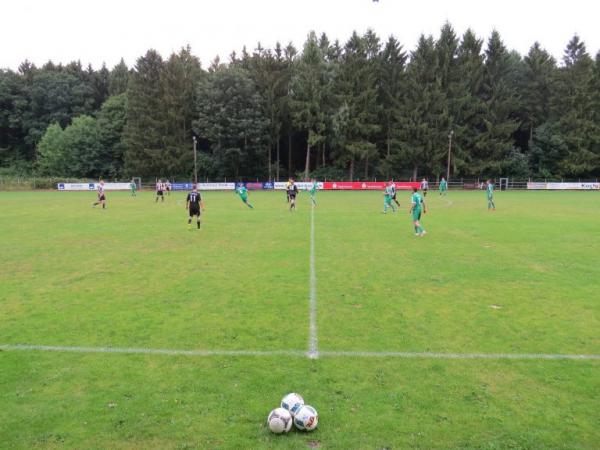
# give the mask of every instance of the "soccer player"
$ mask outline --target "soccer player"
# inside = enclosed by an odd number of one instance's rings
[[[298,189],[293,179],[290,179],[290,181],[287,189],[290,206],[289,210],[291,211],[295,211],[296,209],[296,197],[298,193]]]
[[[290,198],[289,193],[290,187],[292,184],[293,183],[291,177],[287,182],[285,186],[287,201],[289,204],[290,202]]]
[[[156,184],[156,197],[155,204],[157,201],[158,203],[159,197],[163,203],[164,201],[164,195],[163,193],[164,189],[164,185],[160,179],[159,179],[157,183]]]
[[[253,207],[248,201],[248,193],[247,189],[244,185],[240,183],[236,191],[240,197],[240,198],[249,208],[253,209]]]
[[[316,201],[315,199],[318,186],[316,180],[314,179],[312,179],[312,184],[311,188],[309,192],[310,196],[313,206],[316,206]]]
[[[391,200],[399,207],[400,207],[400,203],[397,200],[397,194],[395,184],[393,180],[390,181],[391,185],[392,194]]]
[[[490,210],[495,211],[496,209],[495,204],[493,198],[494,186],[491,180],[488,179],[486,188],[488,203],[488,210]]]
[[[390,207],[394,213],[395,211],[396,213],[396,206],[392,203],[393,193],[394,187],[393,189],[393,184],[390,180],[384,190],[384,206],[383,213],[386,214],[387,212],[387,208]]]
[[[197,189],[196,185],[194,185],[192,192],[188,193],[186,201],[186,208],[189,212],[188,225],[188,229],[191,229],[191,224],[193,216],[196,216],[197,228],[200,229],[201,223],[200,221],[201,209],[204,210],[204,204],[202,200],[201,196]]]
[[[427,195],[428,189],[428,182],[424,177],[423,179],[420,186],[424,197]]]
[[[136,191],[137,187],[134,179],[132,177],[131,183],[130,181],[131,196],[136,196]]]
[[[420,223],[421,213],[426,213],[426,206],[424,200],[420,195],[417,188],[415,186],[411,199],[411,207],[409,213],[412,214],[413,223],[415,231],[415,235],[420,237],[425,236],[426,232]]]
[[[440,196],[445,196],[447,191],[447,182],[443,176],[439,184],[439,192]]]
[[[98,198],[97,201],[92,204],[92,207],[96,207],[99,204],[101,204],[103,209],[107,208],[106,207],[106,202],[104,188],[104,181],[100,179],[100,183],[98,184],[97,193]]]

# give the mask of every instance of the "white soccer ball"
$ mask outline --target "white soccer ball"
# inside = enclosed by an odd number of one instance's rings
[[[304,405],[304,399],[299,394],[295,393],[290,393],[283,397],[281,403],[281,407],[289,411],[293,417],[300,408],[300,407]]]
[[[291,414],[286,409],[282,408],[277,408],[272,410],[268,417],[267,422],[269,428],[273,433],[278,434],[285,433],[289,432],[291,428],[293,423]]]
[[[316,410],[312,406],[308,405],[303,405],[297,412],[293,420],[296,427],[301,430],[308,431],[312,431],[317,427],[318,423],[318,414]]]

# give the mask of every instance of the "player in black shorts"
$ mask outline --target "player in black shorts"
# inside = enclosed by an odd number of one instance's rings
[[[393,194],[391,199],[392,199],[393,203],[394,201],[399,208],[400,206],[400,204],[397,199],[397,193],[396,189],[395,184],[392,179],[391,184],[391,189]]]
[[[201,224],[200,220],[201,210],[204,210],[204,204],[200,194],[197,190],[195,185],[192,192],[188,193],[186,201],[186,208],[189,212],[188,224],[188,228],[191,228],[192,217],[196,215],[197,224],[197,228],[200,229]]]
[[[161,180],[158,180],[157,184],[156,182],[156,198],[155,203],[158,202],[159,198],[164,202],[164,195],[163,193],[164,189],[164,185]]]
[[[103,209],[107,208],[106,207],[106,200],[104,190],[104,182],[105,181],[101,180],[98,186],[97,191],[98,200],[91,205],[94,207],[101,203]]]
[[[298,193],[298,189],[293,179],[290,179],[290,181],[288,185],[287,192],[290,204],[290,212],[294,210],[295,212],[296,208],[296,197]]]

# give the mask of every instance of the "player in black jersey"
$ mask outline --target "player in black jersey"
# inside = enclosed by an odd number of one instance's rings
[[[195,185],[192,192],[188,193],[186,201],[186,208],[189,212],[188,224],[188,228],[191,228],[192,217],[196,215],[197,224],[197,228],[200,229],[200,220],[201,210],[204,210],[204,204],[200,194],[197,190],[197,188]]]
[[[296,197],[298,193],[298,189],[293,179],[290,179],[290,181],[287,188],[287,192],[290,204],[290,213],[293,209],[295,212],[296,208]]]

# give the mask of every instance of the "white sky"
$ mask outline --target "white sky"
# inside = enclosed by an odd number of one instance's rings
[[[284,44],[291,40],[299,50],[309,31],[326,32],[332,42],[336,37],[343,43],[355,28],[360,34],[370,27],[384,40],[393,33],[408,50],[413,50],[420,33],[438,35],[442,24],[448,19],[459,36],[470,26],[480,37],[487,38],[495,27],[508,47],[525,54],[536,39],[560,61],[567,42],[577,32],[593,57],[600,48],[600,1],[594,0],[478,0],[381,0],[377,3],[367,0],[95,0],[3,0],[0,9],[0,67],[16,69],[27,58],[38,66],[49,60],[65,63],[79,59],[86,66],[89,62],[97,69],[104,61],[110,69],[122,56],[130,67],[150,48],[158,50],[164,57],[190,43],[194,54],[200,57],[203,67],[207,67],[218,53],[225,62],[233,49],[239,53],[244,44],[251,51],[259,40],[264,47],[273,47],[277,40]]]

